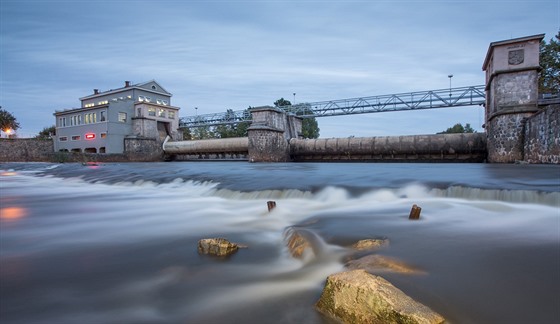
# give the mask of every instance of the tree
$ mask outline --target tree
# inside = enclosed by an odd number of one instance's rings
[[[46,127],[44,127],[42,131],[40,131],[38,135],[34,138],[39,139],[52,139],[53,136],[56,135],[56,126],[52,125],[54,126]]]
[[[548,45],[545,40],[541,41],[540,48],[540,64],[542,69],[539,75],[539,93],[544,94],[544,93],[553,94],[558,93],[560,88],[560,30],[555,37],[551,39]]]
[[[302,134],[303,138],[318,138],[320,134],[320,129],[317,122],[315,116],[310,118],[304,118],[302,122]],[[311,107],[307,104],[298,104],[297,107],[296,115],[313,114]],[[274,102],[274,106],[277,107],[287,106],[291,106],[291,102],[282,98],[280,98]]]
[[[464,127],[461,123],[458,123],[453,126],[449,128],[445,131],[437,133],[438,134],[443,134],[462,133],[475,133],[475,131],[471,126],[469,123],[466,123]]]
[[[219,125],[214,128],[214,133],[217,138],[244,137],[248,136],[247,135],[247,130],[249,126],[250,122],[240,122],[235,124],[229,124]],[[225,121],[237,121],[241,119],[235,115],[234,111],[230,109],[226,110]],[[250,114],[249,110],[247,109],[242,113],[245,115]]]
[[[0,130],[1,130],[7,133],[9,130],[13,130],[13,131],[17,130],[20,126],[15,117],[9,112],[5,110],[0,106]]]

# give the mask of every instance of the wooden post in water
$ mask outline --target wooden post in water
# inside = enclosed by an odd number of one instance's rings
[[[414,204],[411,209],[409,217],[409,220],[416,220],[420,219],[421,207],[420,207],[415,204]]]
[[[267,205],[268,209],[269,212],[276,207],[276,202],[274,201],[267,201]]]

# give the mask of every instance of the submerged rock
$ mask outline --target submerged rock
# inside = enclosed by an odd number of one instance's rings
[[[311,254],[316,255],[319,253],[319,247],[321,244],[316,234],[311,231],[300,228],[290,227],[285,230],[284,235],[284,239],[289,250],[291,254],[294,258],[303,259],[305,254],[313,253]]]
[[[218,256],[227,256],[232,254],[236,252],[239,248],[238,244],[231,242],[224,238],[208,238],[199,240],[198,245],[198,252],[201,254],[208,254]]]
[[[349,261],[346,263],[346,267],[351,270],[361,269],[371,273],[391,272],[411,274],[423,274],[424,272],[404,262],[397,259],[381,255],[374,254],[372,255],[368,255],[358,259]]]
[[[385,238],[381,238],[379,239],[364,239],[357,242],[351,246],[353,249],[360,250],[366,250],[375,249],[389,245],[389,239]]]
[[[426,306],[415,301],[383,278],[370,274],[363,270],[355,270],[333,274],[328,277],[320,299],[316,304],[317,309],[324,314],[345,323],[419,323],[423,324],[444,323],[444,318]]]

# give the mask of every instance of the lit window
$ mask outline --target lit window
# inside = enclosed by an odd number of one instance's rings
[[[117,98],[113,98],[111,99],[113,102],[117,102],[119,100]]]
[[[87,103],[89,104],[85,104],[84,107],[87,108],[92,107],[96,104],[92,103]]]
[[[166,113],[165,109],[159,109],[158,112],[158,117],[165,117],[165,111]]]
[[[87,140],[91,140],[95,139],[95,134],[93,133],[89,133],[85,134],[85,139]]]
[[[85,114],[85,124],[89,124],[90,122],[90,114],[88,113],[89,114]]]
[[[97,117],[96,119],[97,114],[96,113],[92,113],[92,122],[95,123],[97,122]]]
[[[118,121],[121,122],[126,123],[127,119],[127,114],[123,112],[119,112],[118,115]]]
[[[105,101],[100,101],[99,100],[98,105],[103,105],[108,104],[108,100],[103,100]]]
[[[107,133],[101,133],[100,136],[100,138],[106,138],[107,137]]]
[[[127,99],[132,99],[132,97],[133,96],[129,95],[128,94]]]
[[[145,101],[145,97],[143,96],[139,96],[138,99],[139,102],[141,102]]]
[[[174,119],[175,117],[175,112],[173,111],[169,111],[168,114],[168,118],[170,119]]]
[[[59,141],[63,142],[68,140],[69,139],[65,136],[61,136],[60,138],[59,136]]]
[[[72,141],[75,141],[80,140],[80,136],[79,135],[75,135],[71,137]]]
[[[154,108],[148,108],[148,115],[151,116],[155,116],[156,114],[156,109]]]

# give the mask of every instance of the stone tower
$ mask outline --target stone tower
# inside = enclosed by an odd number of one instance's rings
[[[510,163],[523,159],[523,142],[524,126],[526,118],[532,115],[537,111],[538,99],[538,82],[540,43],[545,34],[531,36],[495,42],[490,44],[482,69],[486,72],[486,92],[485,127],[487,132],[488,162]]]

